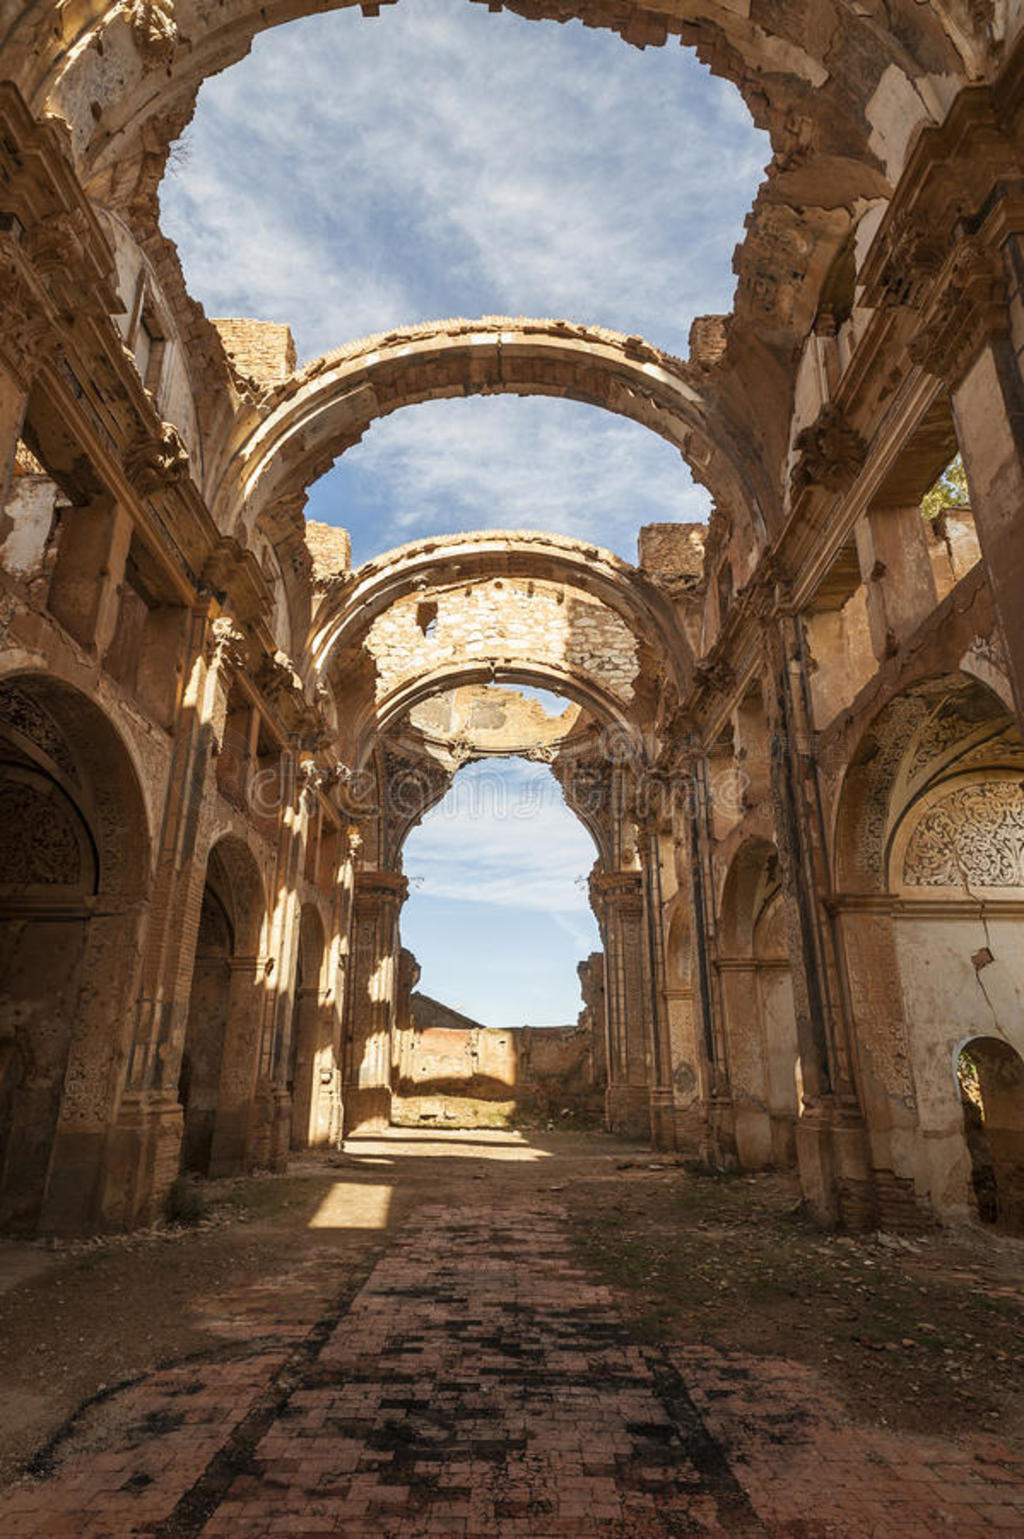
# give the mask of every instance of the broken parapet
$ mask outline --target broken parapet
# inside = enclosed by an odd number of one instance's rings
[[[703,581],[705,544],[708,530],[705,523],[652,523],[641,527],[638,536],[638,568],[662,586],[676,592],[695,591]]]
[[[347,573],[351,568],[351,539],[348,530],[311,520],[306,520],[305,529],[306,544],[312,558],[312,572],[314,584]]]
[[[238,375],[259,385],[279,384],[289,378],[295,371],[297,360],[295,342],[290,328],[285,324],[261,321],[245,318],[216,318],[212,322],[220,337],[231,364]]]

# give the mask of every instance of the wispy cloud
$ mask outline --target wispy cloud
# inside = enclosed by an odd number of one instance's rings
[[[355,563],[392,547],[424,536],[487,528],[538,529],[592,541],[634,561],[638,526],[649,521],[704,519],[707,514],[707,494],[694,485],[679,451],[634,422],[565,400],[486,397],[419,405],[382,420],[312,489],[309,516],[352,530]]]
[[[513,313],[560,315],[642,333],[677,352],[684,349],[692,316],[729,308],[734,281],[729,262],[769,150],[730,85],[713,80],[690,52],[676,47],[638,52],[610,34],[432,0],[405,0],[370,23],[349,10],[308,19],[259,37],[248,60],[205,84],[182,166],[161,189],[164,224],[179,244],[193,289],[215,314],[255,310],[266,319],[289,320],[307,357],[375,329],[452,314]]]
[[[596,851],[585,830],[564,804],[558,784],[547,769],[519,761],[485,761],[461,770],[448,796],[407,839],[404,864],[413,886],[402,916],[403,939],[416,954],[423,971],[422,987],[488,1025],[563,1024],[574,1020],[580,1006],[575,963],[601,946],[599,934],[587,897],[586,882]]]

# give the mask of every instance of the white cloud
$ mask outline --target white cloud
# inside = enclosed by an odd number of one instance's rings
[[[589,540],[635,561],[637,528],[646,522],[705,519],[708,495],[694,484],[678,450],[637,424],[575,402],[539,398],[487,397],[419,405],[381,420],[312,491],[309,516],[351,529],[355,562],[422,536],[488,528],[532,528]]]
[[[504,313],[560,314],[644,333],[659,344],[682,350],[692,315],[729,307],[733,283],[729,262],[768,151],[730,85],[712,80],[689,52],[678,48],[637,52],[609,34],[427,0],[405,0],[370,23],[350,11],[314,17],[259,37],[249,58],[204,86],[183,167],[163,188],[164,223],[179,242],[191,286],[216,314],[247,309],[294,324],[303,354],[314,353],[375,329],[450,314]]]
[[[564,803],[557,783],[547,769],[502,760],[482,762],[461,772],[444,801],[427,816],[406,842],[404,869],[417,884],[415,891],[424,897],[448,898],[501,907],[541,909],[562,917],[571,934],[594,937],[585,881],[597,855],[591,838]]]

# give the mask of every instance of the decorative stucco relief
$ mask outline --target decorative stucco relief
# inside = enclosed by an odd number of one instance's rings
[[[1024,886],[1024,793],[1016,781],[1002,780],[957,787],[927,812],[912,833],[904,858],[903,881],[909,886],[1002,888]]]

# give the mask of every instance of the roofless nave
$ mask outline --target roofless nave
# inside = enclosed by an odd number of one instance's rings
[[[416,326],[367,339],[297,369],[285,326],[207,319],[191,299],[155,216],[159,177],[204,78],[242,57],[257,32],[313,7],[158,0],[58,8],[44,1],[5,13],[2,158],[3,743],[0,1215],[18,1231],[129,1227],[157,1215],[182,1163],[212,1175],[285,1166],[289,1151],[389,1121],[410,979],[398,962],[404,838],[468,758],[510,747],[548,760],[599,852],[590,887],[605,950],[587,982],[587,1013],[610,1126],[716,1162],[793,1164],[816,1213],[847,1225],[915,1223],[973,1213],[982,1168],[1003,1225],[1020,1227],[1024,1122],[1022,714],[1024,710],[1020,241],[1024,220],[1024,44],[1015,4],[794,5],[583,5],[578,15],[640,47],[677,37],[737,87],[775,151],[739,256],[735,313],[696,321],[686,361],[637,338],[561,320],[491,317]],[[634,567],[585,542],[494,531],[414,543],[351,570],[343,534],[303,520],[307,487],[378,418],[423,400],[497,393],[569,397],[633,419],[677,446],[715,500],[711,524],[646,527]],[[921,498],[959,449],[972,505],[923,520]],[[560,736],[496,686],[541,685],[573,701]],[[958,1065],[965,1048],[978,1083],[969,1145]],[[493,724],[494,739],[472,728],[473,701]]]

